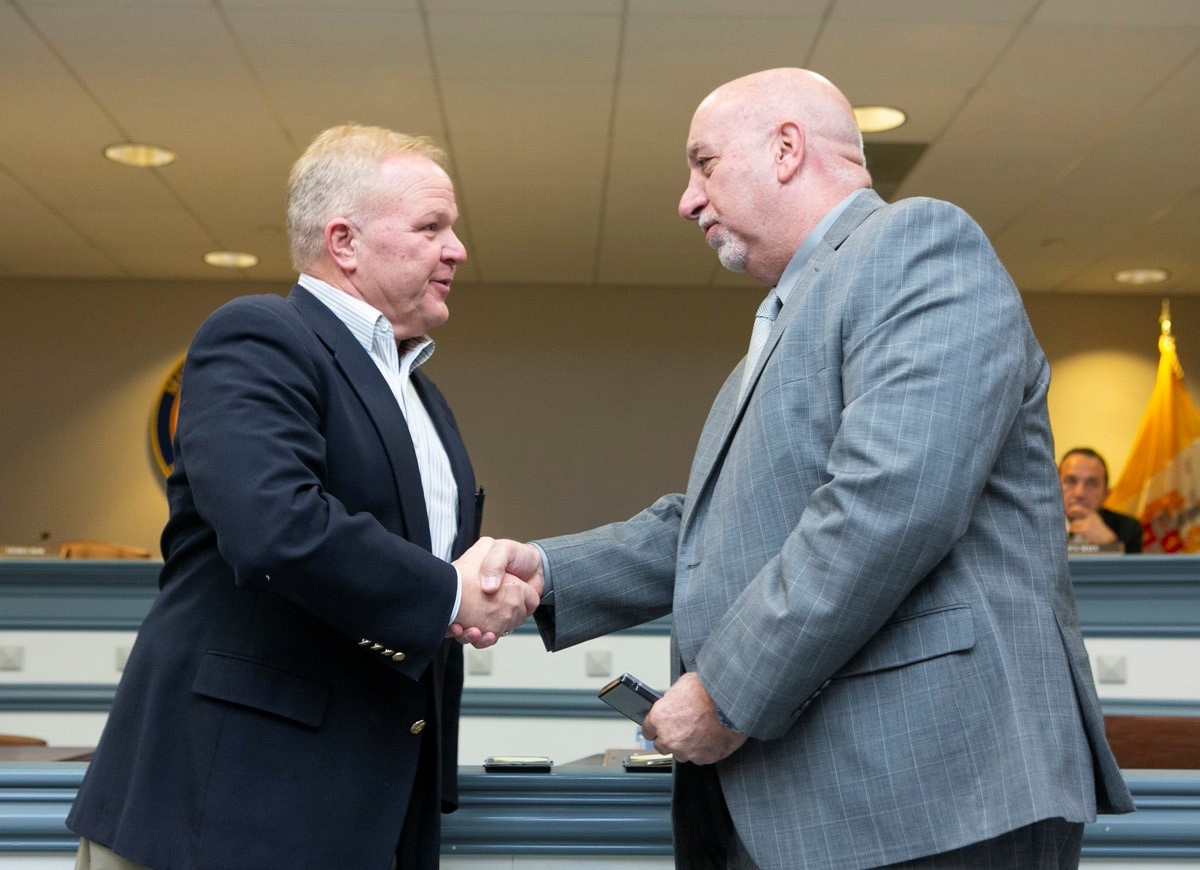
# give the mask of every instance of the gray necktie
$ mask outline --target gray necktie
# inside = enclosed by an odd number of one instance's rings
[[[782,301],[773,287],[757,310],[744,368],[739,400],[745,393],[751,375],[765,346],[776,318],[782,306]]]

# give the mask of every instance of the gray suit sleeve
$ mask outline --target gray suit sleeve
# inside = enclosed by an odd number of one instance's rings
[[[665,496],[629,520],[580,533],[535,542],[546,555],[546,569],[553,573],[553,607],[540,608],[535,615],[548,650],[560,649],[664,616],[671,608],[680,513],[683,499],[679,493]]]

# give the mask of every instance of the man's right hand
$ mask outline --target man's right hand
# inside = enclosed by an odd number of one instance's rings
[[[487,547],[482,549],[482,557],[477,564],[478,590],[485,598],[502,594],[513,582],[525,587],[526,616],[531,615],[538,604],[544,589],[544,574],[539,550],[534,546],[507,539],[495,540],[484,538],[467,552],[473,554],[482,542],[487,541]],[[497,632],[473,621],[465,606],[460,606],[459,616],[448,632],[464,644],[469,644],[482,649],[495,643],[506,631]],[[456,562],[464,578],[464,602],[466,597],[467,572]]]
[[[537,606],[540,599],[541,584],[529,584],[521,577],[505,572],[485,586],[481,581],[481,561],[496,543],[490,538],[482,538],[454,562],[462,579],[462,595],[456,621],[446,633],[463,643],[471,643],[478,648],[484,648],[495,643],[497,639],[525,621]]]
[[[1097,511],[1077,506],[1068,508],[1067,514],[1068,524],[1067,530],[1069,535],[1093,544],[1104,545],[1115,543],[1118,539],[1117,535],[1107,526]]]

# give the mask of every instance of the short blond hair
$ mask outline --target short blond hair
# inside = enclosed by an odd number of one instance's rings
[[[381,166],[386,160],[397,155],[411,153],[422,155],[445,168],[446,153],[428,137],[408,135],[380,127],[349,124],[329,128],[317,136],[295,163],[289,176],[287,199],[287,227],[292,266],[302,272],[311,265],[323,249],[326,224],[333,218],[359,216],[370,209]]]

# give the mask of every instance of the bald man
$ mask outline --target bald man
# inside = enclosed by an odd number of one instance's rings
[[[733,81],[712,92],[695,111],[686,147],[689,176],[678,212],[697,224],[723,265],[772,288],[759,312],[765,334],[722,386],[700,438],[685,494],[667,495],[632,519],[587,532],[526,544],[500,540],[483,559],[484,586],[508,568],[545,594],[536,616],[548,649],[562,648],[671,613],[673,684],[644,720],[643,732],[676,758],[673,810],[676,859],[679,867],[800,868],[937,867],[1057,868],[1078,866],[1083,825],[1101,812],[1129,812],[1133,804],[1109,747],[1075,608],[1062,539],[1062,504],[1045,402],[1049,373],[1016,289],[978,225],[945,202],[916,198],[888,204],[873,192],[851,106],[833,84],[809,71],[778,68]],[[492,636],[467,628],[462,639],[487,644]]]

